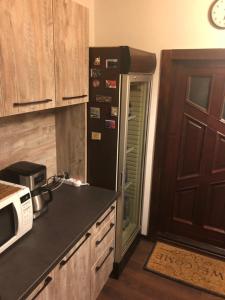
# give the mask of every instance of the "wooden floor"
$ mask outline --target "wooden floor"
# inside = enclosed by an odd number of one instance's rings
[[[98,298],[98,300],[171,300],[221,300],[221,298],[184,285],[171,280],[160,277],[147,271],[143,270],[143,266],[147,258],[152,247],[152,243],[145,240],[141,240],[134,253],[119,279],[120,280],[109,279],[106,285]]]

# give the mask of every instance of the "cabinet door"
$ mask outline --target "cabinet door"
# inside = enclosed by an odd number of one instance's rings
[[[54,0],[54,32],[55,54],[56,88],[56,105],[58,106],[69,105],[79,103],[87,102],[88,84],[88,9],[72,0]]]
[[[57,291],[55,293],[55,300],[60,300],[64,299],[71,300],[77,299],[82,300],[90,300],[91,295],[90,286],[91,283],[90,278],[90,237],[90,233],[87,233],[76,245],[61,262],[55,270],[55,283]]]
[[[53,41],[53,28],[52,5],[52,0],[8,0],[6,1],[0,1],[0,91],[0,115],[8,115],[53,107],[55,95],[54,86],[54,64]]]
[[[54,279],[54,269],[38,286],[26,299],[27,300],[48,300],[55,299],[56,294],[55,296],[56,287]]]

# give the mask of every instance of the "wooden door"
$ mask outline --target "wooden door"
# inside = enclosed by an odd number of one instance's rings
[[[91,276],[90,278],[91,262],[90,249],[91,245],[90,240],[90,233],[86,234],[66,256],[56,268],[55,271],[55,284],[56,288],[55,295],[55,300],[60,300],[64,299],[71,300],[77,299],[82,300],[91,300]]]
[[[8,0],[6,1],[0,1],[0,72],[0,115],[8,115],[54,107],[55,92],[54,73],[53,33],[52,0]]]
[[[161,95],[160,100],[167,102],[159,108],[158,123],[161,119],[163,124],[158,125],[158,132],[156,148],[159,152],[156,156],[155,167],[155,176],[161,176],[159,189],[153,187],[153,207],[152,218],[156,210],[156,202],[154,197],[158,192],[158,222],[153,220],[152,228],[156,225],[156,231],[172,236],[176,236],[225,248],[225,123],[225,51],[205,50],[185,51],[165,51],[162,60]],[[159,148],[159,136],[165,140]],[[167,95],[167,98],[162,99],[162,95]],[[157,162],[160,168],[156,168]],[[167,66],[167,70],[163,69]]]
[[[88,8],[85,7],[77,3],[73,0],[54,0],[54,32],[55,54],[56,87],[56,102],[58,106],[87,102],[88,86]]]

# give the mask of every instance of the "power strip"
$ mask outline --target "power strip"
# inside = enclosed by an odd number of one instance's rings
[[[74,187],[79,187],[85,185],[89,185],[89,183],[84,183],[80,180],[76,180],[75,178],[70,178],[68,179],[63,179],[63,183],[65,183],[69,185],[76,186]]]

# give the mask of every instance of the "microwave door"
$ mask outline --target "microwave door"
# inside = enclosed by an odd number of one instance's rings
[[[14,222],[15,234],[19,233],[18,232],[18,223],[19,225],[18,214],[15,206],[13,203],[13,208]]]
[[[16,234],[18,230],[18,218],[17,214],[16,209],[13,204],[14,203],[11,203],[2,208],[0,208],[0,247],[2,246],[13,238]]]

